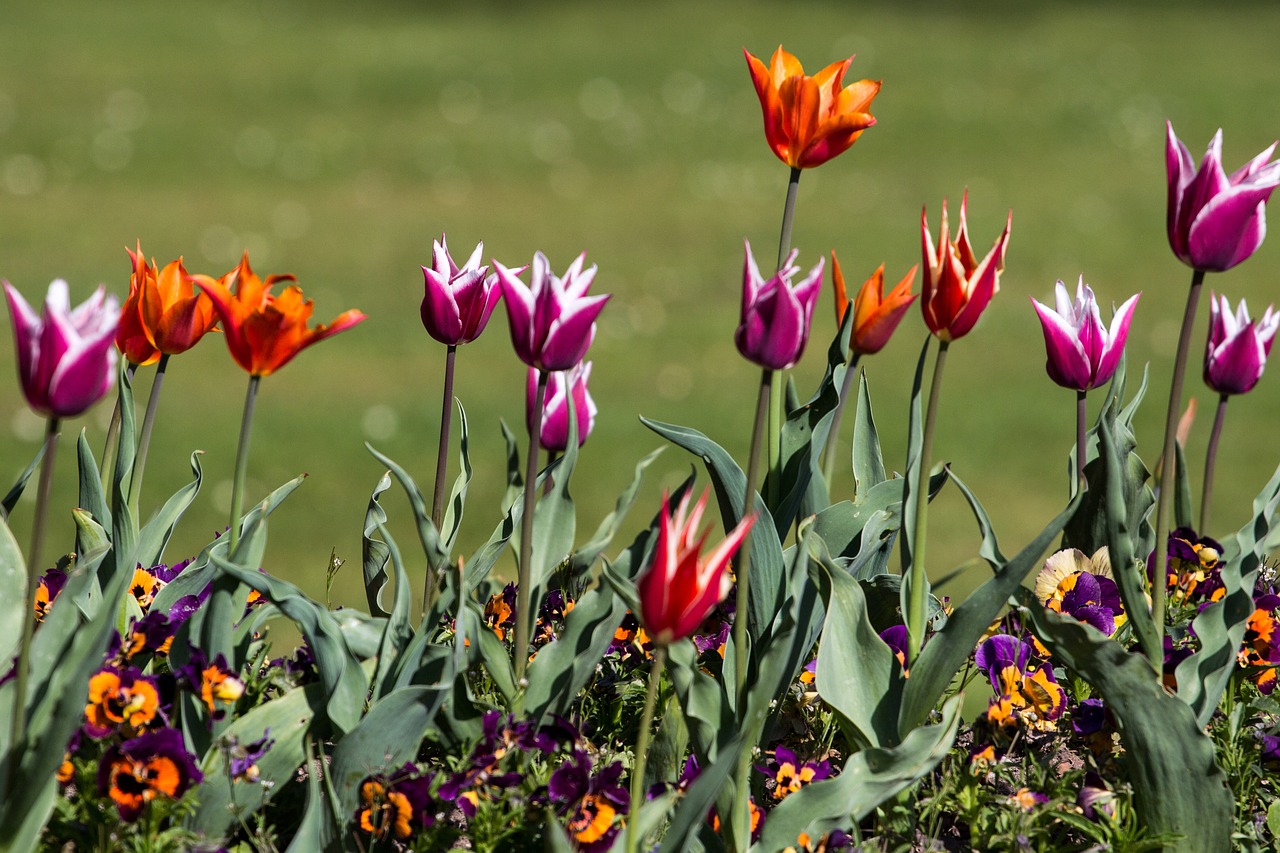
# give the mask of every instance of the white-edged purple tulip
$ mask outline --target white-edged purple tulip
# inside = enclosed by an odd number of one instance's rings
[[[1109,330],[1103,323],[1094,294],[1081,275],[1073,302],[1065,285],[1060,279],[1055,286],[1056,311],[1032,298],[1033,306],[1042,323],[1047,356],[1046,369],[1051,379],[1060,386],[1080,391],[1086,391],[1108,381],[1114,373],[1123,352],[1132,315],[1141,293],[1130,297],[1115,313]]]
[[[793,286],[791,280],[800,271],[794,262],[799,252],[793,249],[780,269],[767,280],[763,278],[755,261],[749,243],[744,241],[746,252],[743,276],[743,290],[740,322],[735,333],[735,342],[740,353],[751,362],[767,369],[778,370],[792,367],[802,356],[809,335],[813,310],[819,291],[824,269],[824,259],[820,258],[818,262],[801,281]]]
[[[583,444],[593,428],[598,410],[588,390],[588,385],[592,364],[588,361],[579,364],[567,371],[553,372],[549,375],[543,408],[540,433],[540,444],[547,451],[562,452],[567,448],[569,427],[567,388],[572,390],[577,430],[578,446]],[[528,374],[526,408],[528,429],[532,430],[535,412],[538,371],[530,367]]]
[[[101,286],[81,305],[71,308],[67,283],[59,278],[49,286],[42,315],[38,315],[10,283],[3,283],[13,324],[19,376],[26,400],[36,412],[49,417],[63,418],[79,415],[104,396],[114,383],[116,362],[114,339],[120,316],[119,301]]]
[[[1166,158],[1168,181],[1167,227],[1170,244],[1176,256],[1194,269],[1205,271],[1224,271],[1244,261],[1258,249],[1265,235],[1265,206],[1272,192],[1280,183],[1280,161],[1267,163],[1276,147],[1275,142],[1230,176],[1225,175],[1221,160],[1222,130],[1213,136],[1198,171],[1187,148],[1175,135],[1171,123],[1167,122]]]
[[[1261,377],[1277,330],[1280,326],[1280,315],[1269,305],[1262,317],[1255,321],[1250,319],[1245,300],[1241,300],[1234,315],[1225,296],[1211,294],[1210,326],[1204,362],[1203,379],[1208,386],[1222,394],[1242,394],[1251,390]]]
[[[461,268],[454,262],[447,248],[446,238],[443,234],[439,241],[433,241],[433,267],[422,267],[425,281],[424,296],[421,306],[421,316],[424,327],[433,338],[443,344],[455,346],[475,340],[484,329],[501,295],[497,273],[488,273],[488,266],[480,264],[484,242],[479,243],[468,260]]]
[[[611,295],[586,296],[597,270],[596,264],[584,270],[585,253],[578,256],[561,277],[552,274],[547,257],[540,251],[533,256],[531,286],[526,286],[518,277],[522,270],[511,270],[493,260],[505,300],[513,345],[517,355],[527,365],[546,371],[568,370],[582,360],[594,337],[596,319]]]

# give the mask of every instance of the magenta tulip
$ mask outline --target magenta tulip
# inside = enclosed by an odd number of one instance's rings
[[[580,364],[565,372],[554,372],[549,375],[541,422],[540,445],[548,451],[563,452],[568,444],[569,422],[567,388],[572,390],[579,446],[585,442],[593,427],[598,410],[588,390],[588,384],[592,363],[588,361]],[[538,371],[531,367],[528,373],[527,414],[528,429],[533,429],[535,411]]]
[[[1211,388],[1225,395],[1246,393],[1256,385],[1262,374],[1280,322],[1280,315],[1269,305],[1261,319],[1254,321],[1250,319],[1246,303],[1243,299],[1233,316],[1227,297],[1211,295],[1211,316],[1203,372],[1204,381]]]
[[[573,261],[563,277],[555,277],[545,256],[540,250],[533,258],[531,285],[527,286],[517,277],[522,270],[511,270],[493,261],[505,299],[513,344],[519,358],[528,365],[546,371],[567,370],[582,360],[594,337],[596,319],[611,295],[587,296],[586,292],[594,279],[598,267],[594,265],[584,271],[585,252]]]
[[[421,317],[425,328],[434,339],[446,345],[455,346],[475,340],[484,329],[501,295],[496,272],[487,274],[488,266],[479,265],[484,243],[478,244],[467,262],[460,268],[454,262],[447,248],[446,238],[442,235],[441,240],[433,242],[433,268],[422,267],[425,280],[424,298],[421,305]]]
[[[824,268],[824,258],[820,260],[799,283],[793,286],[791,280],[800,270],[794,263],[798,250],[791,251],[782,267],[767,280],[763,278],[755,261],[749,243],[744,242],[746,252],[743,277],[743,291],[740,323],[735,333],[735,342],[740,353],[750,361],[765,369],[778,370],[792,367],[802,356],[809,335],[813,309],[819,292]]]
[[[1272,192],[1280,183],[1280,161],[1267,163],[1276,147],[1274,143],[1229,177],[1224,172],[1221,160],[1222,130],[1215,134],[1197,171],[1188,149],[1175,135],[1171,123],[1167,123],[1166,157],[1168,180],[1168,202],[1167,223],[1169,240],[1176,257],[1195,269],[1205,271],[1224,271],[1244,261],[1258,249],[1265,235],[1265,206]]]
[[[1114,373],[1123,352],[1131,319],[1140,294],[1130,297],[1115,313],[1109,329],[1103,324],[1094,294],[1081,275],[1074,302],[1070,298],[1065,283],[1058,281],[1055,288],[1056,311],[1032,298],[1033,306],[1042,323],[1047,355],[1047,371],[1051,379],[1060,386],[1080,391],[1086,391],[1107,382]]]
[[[709,530],[699,535],[698,528],[709,497],[705,490],[698,502],[689,513],[691,492],[687,492],[672,516],[665,494],[659,525],[659,538],[649,565],[637,579],[640,608],[639,618],[645,630],[656,644],[666,645],[692,634],[712,611],[726,596],[732,585],[726,571],[729,561],[754,523],[755,514],[745,517],[712,552],[703,558],[700,553],[709,535]]]
[[[54,418],[70,417],[82,413],[107,393],[115,379],[116,354],[113,343],[120,316],[119,302],[100,286],[87,301],[71,309],[66,281],[56,279],[49,287],[42,316],[38,316],[17,290],[6,281],[4,287],[14,330],[18,369],[23,390],[28,402],[37,413]]]

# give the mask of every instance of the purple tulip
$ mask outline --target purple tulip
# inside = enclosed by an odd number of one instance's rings
[[[1070,298],[1065,284],[1061,280],[1056,283],[1056,311],[1032,298],[1033,306],[1042,323],[1047,355],[1047,371],[1051,379],[1061,386],[1079,391],[1086,391],[1107,382],[1113,374],[1123,352],[1132,315],[1141,294],[1130,297],[1114,314],[1110,330],[1103,324],[1093,291],[1080,277],[1074,302]]]
[[[23,391],[31,407],[42,415],[58,418],[75,416],[83,412],[105,395],[114,383],[116,360],[114,339],[120,315],[119,302],[100,286],[87,301],[71,309],[66,281],[56,279],[49,287],[42,316],[38,316],[17,290],[7,282],[3,282],[14,329],[18,368]]]
[[[1221,128],[1213,137],[1198,171],[1187,149],[1175,135],[1171,123],[1167,122],[1166,158],[1168,179],[1168,204],[1167,223],[1169,240],[1176,257],[1195,269],[1205,271],[1225,271],[1245,260],[1260,247],[1265,235],[1265,204],[1280,181],[1280,161],[1267,163],[1276,146],[1276,142],[1228,178],[1221,164]]]
[[[750,245],[744,241],[746,252],[743,279],[743,297],[740,323],[735,333],[735,342],[740,353],[750,361],[766,369],[777,370],[789,368],[800,360],[808,339],[813,309],[820,288],[824,267],[824,259],[820,259],[803,280],[793,286],[790,281],[800,270],[794,263],[799,251],[793,249],[782,266],[768,281],[764,280],[753,257]]]
[[[541,423],[540,442],[544,449],[556,452],[563,452],[567,446],[569,426],[566,388],[572,389],[577,425],[579,447],[585,442],[594,425],[597,408],[589,393],[587,385],[591,370],[592,362],[579,363],[567,372],[554,372],[549,375]],[[538,371],[532,368],[528,371],[527,418],[529,429],[533,429]]]
[[[1260,320],[1251,321],[1244,299],[1233,316],[1227,297],[1211,294],[1211,316],[1203,372],[1204,381],[1208,386],[1222,394],[1241,394],[1250,391],[1256,384],[1261,376],[1280,322],[1280,315],[1269,306]]]
[[[576,258],[561,278],[553,274],[546,256],[540,250],[533,258],[531,285],[527,287],[518,277],[522,270],[511,270],[494,260],[494,264],[505,298],[513,345],[519,358],[528,365],[546,371],[568,370],[582,360],[594,337],[595,321],[611,295],[586,296],[597,270],[595,264],[583,271],[585,252]]]
[[[484,329],[501,295],[496,274],[487,274],[488,266],[479,265],[484,243],[479,243],[466,263],[460,269],[454,262],[447,248],[446,238],[442,235],[441,239],[433,243],[433,268],[422,267],[425,280],[425,292],[421,307],[422,322],[430,335],[443,344],[454,346],[467,343],[476,339]]]

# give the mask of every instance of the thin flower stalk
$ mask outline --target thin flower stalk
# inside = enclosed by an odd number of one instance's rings
[[[149,394],[148,402],[139,436],[139,442],[130,483],[129,503],[136,516],[139,506],[141,486],[160,395],[170,355],[162,352],[159,359]]]
[[[1076,413],[1076,451],[1075,482],[1072,489],[1072,496],[1085,486],[1086,443],[1087,437],[1087,421],[1086,390],[1077,390]]]
[[[770,506],[776,506],[781,497],[781,436],[786,414],[785,410],[784,375],[783,371],[772,371],[770,394],[772,401],[768,419],[769,488],[768,501]],[[791,249],[791,239],[798,186],[802,169],[793,166],[790,172],[781,225],[776,270],[781,271],[785,265]]]
[[[540,443],[541,423],[550,371],[540,369],[535,394],[535,401],[529,428],[529,443],[526,462],[517,591],[516,624],[513,653],[515,678],[518,684],[523,682],[527,668],[529,639],[534,615],[531,601],[532,587],[532,560],[534,516],[537,496],[536,481]]]
[[[1217,450],[1230,395],[1221,393],[1207,448],[1201,499],[1199,524],[1198,531],[1207,532],[1210,519],[1210,510],[1215,469]]]
[[[447,345],[441,411],[441,421],[432,506],[432,522],[438,532],[442,529],[445,500],[444,496],[448,465],[448,453],[450,445],[451,421],[454,399],[453,388],[457,345]],[[437,592],[438,571],[443,567],[429,567],[424,586],[423,601],[423,612],[425,616],[434,600]]]
[[[908,641],[908,665],[913,664],[918,657],[923,646],[927,614],[927,601],[925,591],[925,560],[927,531],[928,489],[934,431],[942,377],[950,341],[940,338],[938,354],[936,358],[924,424],[918,479],[916,485],[916,511],[913,532],[913,547],[910,567],[911,586],[907,617]]]
[[[645,797],[644,782],[648,754],[660,683],[666,660],[667,648],[665,644],[658,643],[654,648],[643,709],[631,779],[629,817],[625,831],[625,853],[635,853],[639,850],[642,839],[637,827],[639,812]]]
[[[239,542],[240,532],[240,521],[243,503],[243,495],[247,473],[249,448],[252,423],[258,389],[261,376],[251,373],[247,388],[238,443],[234,473],[229,526],[229,540],[228,557],[233,558]]]

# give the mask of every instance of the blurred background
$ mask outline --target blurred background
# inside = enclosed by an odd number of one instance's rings
[[[744,458],[758,373],[734,350],[744,237],[766,264],[773,257],[788,171],[767,148],[742,48],[766,59],[781,42],[812,72],[856,52],[848,77],[883,79],[875,126],[845,155],[803,175],[793,241],[806,268],[835,248],[852,291],[883,261],[891,284],[919,261],[921,206],[936,230],[941,201],[969,191],[970,238],[984,254],[1014,210],[1003,288],[977,329],[951,349],[934,458],[948,460],[987,506],[1006,553],[1018,551],[1065,503],[1075,396],[1046,379],[1041,331],[1027,297],[1050,301],[1055,280],[1085,277],[1106,306],[1142,290],[1128,349],[1134,383],[1149,362],[1152,387],[1138,420],[1140,452],[1154,466],[1189,271],[1170,254],[1165,235],[1164,120],[1170,119],[1197,159],[1220,126],[1228,171],[1248,161],[1280,134],[1280,6],[1272,3],[1201,4],[804,2],[495,3],[78,3],[10,5],[0,32],[0,275],[37,303],[53,277],[67,278],[77,302],[101,282],[124,298],[134,240],[161,265],[182,255],[190,272],[224,274],[247,248],[257,273],[295,273],[323,323],[354,306],[370,316],[362,326],[311,350],[262,383],[251,450],[249,501],[305,470],[311,477],[272,518],[265,567],[320,595],[331,548],[349,561],[335,585],[334,601],[361,605],[360,534],[367,497],[382,473],[365,441],[407,466],[428,494],[433,475],[444,353],[418,322],[423,265],[442,231],[460,261],[483,239],[486,255],[515,267],[542,249],[559,272],[581,251],[601,268],[592,291],[613,293],[590,356],[599,418],[573,483],[582,542],[630,480],[635,461],[662,443],[636,416],[692,425]],[[195,553],[227,522],[233,456],[246,379],[215,336],[171,362],[147,470],[144,514],[190,479],[189,453],[204,450],[205,486],[168,549],[170,562]],[[485,336],[459,351],[456,393],[469,414],[474,472],[459,552],[469,555],[498,523],[505,464],[499,418],[523,434],[524,378],[499,307]],[[1217,480],[1214,535],[1235,528],[1274,468],[1280,376],[1270,376],[1230,407]],[[914,308],[888,348],[865,363],[889,468],[903,468],[909,383],[926,330]],[[42,427],[20,396],[7,326],[0,357],[0,484],[5,490],[39,448]],[[974,556],[980,537],[957,490],[947,489],[930,515],[932,574],[940,575]],[[82,426],[99,453],[111,407],[107,402],[65,428],[47,554],[71,541],[75,435]],[[1280,241],[1273,237],[1251,261],[1206,283],[1261,312],[1280,289]],[[1201,406],[1189,447],[1197,491],[1215,398],[1198,379],[1209,310],[1204,294],[1187,385]],[[637,529],[696,460],[670,447],[651,469],[627,530]],[[815,387],[834,326],[828,276],[807,355],[794,374],[804,397]],[[413,572],[422,565],[403,495],[383,498]],[[26,546],[34,487],[10,522]],[[152,371],[146,368],[136,383],[141,411]],[[842,470],[833,492],[849,496],[853,479]],[[982,580],[975,568],[951,592]]]

